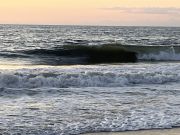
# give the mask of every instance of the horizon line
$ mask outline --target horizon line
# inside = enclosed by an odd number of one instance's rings
[[[180,27],[180,24],[179,26],[171,25],[173,26],[167,25],[106,25],[92,24],[40,24],[36,23],[38,24],[34,23],[32,24],[30,23],[0,23],[0,25],[22,25],[26,26],[24,25],[29,26],[39,26],[37,25],[42,26],[90,26],[94,27],[92,26],[97,27]]]

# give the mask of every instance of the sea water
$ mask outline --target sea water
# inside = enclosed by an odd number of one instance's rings
[[[0,25],[0,133],[3,134],[61,135],[67,135],[96,132],[113,131],[123,131],[147,129],[171,128],[180,126],[180,59],[178,50],[180,42],[180,28],[148,27],[106,27],[84,26],[51,26],[19,25]],[[129,54],[133,53],[132,59],[127,58]],[[121,57],[117,56],[123,54]]]

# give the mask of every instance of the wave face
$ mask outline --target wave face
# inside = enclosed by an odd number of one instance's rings
[[[10,61],[11,64],[13,61],[26,63],[30,64],[63,65],[89,64],[110,63],[137,62],[138,60],[155,61],[179,60],[179,52],[180,39],[179,41],[180,33],[180,28],[142,27],[107,27],[75,26],[37,26],[15,25],[1,25],[0,30],[1,34],[0,37],[1,43],[0,57],[1,61]]]
[[[43,57],[45,62],[50,62],[49,60],[53,59],[53,56],[57,58],[56,64],[58,65],[67,64],[88,64],[109,63],[119,63],[128,62],[149,61],[176,61],[180,60],[180,46],[171,46],[165,45],[167,46],[141,46],[129,45],[113,44],[109,44],[107,45],[92,46],[78,45],[70,45],[62,46],[62,48],[53,48],[49,50],[43,49],[39,49],[26,51],[22,52],[26,55],[34,55],[39,57]]]
[[[25,53],[27,55],[33,55],[41,57],[50,57],[50,58],[54,57],[58,57],[59,59],[59,64],[89,64],[104,63],[131,62],[136,62],[137,60],[136,53],[131,51],[126,51],[122,49],[117,45],[108,45],[94,46],[76,45],[68,45],[64,46],[60,47],[62,48],[43,49],[30,50],[22,52]]]

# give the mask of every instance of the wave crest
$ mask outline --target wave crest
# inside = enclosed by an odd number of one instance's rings
[[[162,72],[161,71],[157,72],[149,72],[127,73],[116,73],[110,72],[106,73],[98,71],[90,72],[92,71],[81,71],[83,72],[71,73],[44,73],[34,74],[30,73],[26,74],[22,73],[1,73],[0,76],[0,87],[19,88],[25,88],[52,87],[62,88],[73,87],[120,87],[139,84],[161,84],[180,81],[180,75],[176,73]]]

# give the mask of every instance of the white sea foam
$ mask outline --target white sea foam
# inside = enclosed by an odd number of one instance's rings
[[[0,74],[0,87],[19,88],[24,88],[29,87],[27,88],[50,87],[56,87],[60,88],[69,87],[118,87],[130,85],[141,84],[161,84],[173,82],[180,82],[180,64],[161,64],[161,66],[157,65],[150,65],[146,64],[142,65],[141,64],[137,65],[125,65],[107,66],[109,65],[103,66],[83,66],[66,68],[62,69],[63,68],[55,68],[47,69],[49,68],[30,69],[26,69],[6,71],[2,71]]]
[[[26,67],[15,69],[1,70],[0,77],[0,101],[1,105],[0,112],[1,116],[0,118],[2,130],[1,129],[2,134],[8,133],[11,134],[18,133],[43,135],[52,134],[58,134],[63,135],[78,134],[90,132],[111,131],[121,131],[147,129],[162,128],[170,128],[176,126],[180,126],[180,106],[179,108],[180,96],[179,84],[180,78],[180,63],[153,63],[149,64],[143,63],[133,64],[111,65],[72,66],[54,67]]]
[[[175,61],[180,60],[180,54],[179,53],[167,52],[160,51],[159,53],[152,53],[142,54],[138,54],[138,59],[141,60],[147,60],[162,61]]]
[[[166,90],[159,85],[154,86],[152,85],[147,85],[144,87],[140,86],[111,88],[72,88],[60,89],[54,94],[41,94],[34,96],[25,96],[20,94],[18,98],[0,98],[1,106],[0,110],[1,114],[0,121],[2,122],[1,126],[3,130],[8,131],[5,133],[19,133],[45,135],[52,134],[68,135],[93,132],[108,131],[117,131],[138,130],[143,129],[166,128],[171,128],[174,126],[180,126],[180,118],[179,120],[180,112],[179,104],[180,98],[180,91],[175,88],[171,88],[172,85],[167,85]],[[47,89],[45,88],[41,88],[41,92]],[[49,90],[53,91],[56,89],[48,88]]]

